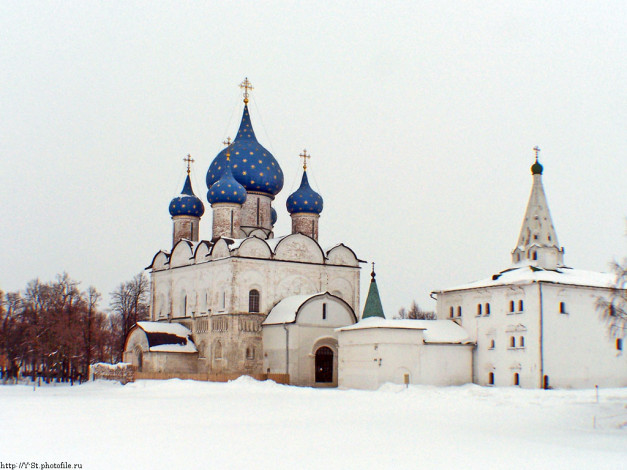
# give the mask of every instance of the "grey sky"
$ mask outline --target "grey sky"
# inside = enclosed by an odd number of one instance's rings
[[[583,269],[606,270],[610,259],[625,256],[627,105],[627,2],[603,2],[392,2],[0,2],[0,161],[0,289],[19,290],[32,278],[47,280],[64,270],[87,286],[93,284],[105,294],[149,264],[156,250],[170,247],[172,230],[167,203],[182,187],[185,171],[182,157],[192,153],[194,189],[208,210],[201,223],[201,238],[210,238],[211,218],[203,177],[226,136],[234,137],[243,106],[238,85],[247,75],[253,84],[251,115],[258,139],[275,155],[286,175],[286,185],[273,204],[280,215],[275,232],[281,236],[291,229],[284,201],[300,180],[299,153],[307,147],[313,184],[325,198],[319,233],[322,245],[345,242],[363,259],[376,261],[380,294],[388,317],[415,298],[424,307],[432,307],[428,292],[481,278],[509,265],[531,187],[532,147],[540,145],[547,196],[567,265]],[[362,289],[367,289],[369,266],[362,271]]]

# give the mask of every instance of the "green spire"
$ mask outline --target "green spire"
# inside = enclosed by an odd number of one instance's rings
[[[378,317],[385,318],[375,278],[376,275],[374,271],[374,261],[372,265],[371,281],[365,306],[363,311],[362,318],[363,319],[371,317]]]

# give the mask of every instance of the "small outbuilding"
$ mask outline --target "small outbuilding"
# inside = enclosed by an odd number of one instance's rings
[[[402,384],[459,385],[472,382],[472,356],[474,344],[470,341],[467,332],[460,326],[451,320],[387,320],[383,312],[373,269],[369,293],[361,320],[353,325],[338,328],[339,362],[339,386],[343,388],[376,389],[386,382]]]
[[[131,363],[141,372],[165,372],[173,370],[180,372],[193,373],[197,371],[198,351],[192,339],[192,332],[183,325],[175,323],[140,321],[132,328],[127,337],[123,355],[124,362]]]

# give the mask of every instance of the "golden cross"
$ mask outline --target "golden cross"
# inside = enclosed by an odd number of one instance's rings
[[[230,137],[226,137],[228,138],[222,143],[227,147],[227,151],[226,155],[227,161],[230,161],[230,149],[229,151],[232,142]]]
[[[245,79],[239,86],[240,88],[244,89],[244,103],[247,104],[249,100],[248,99],[248,90],[253,90],[254,88],[246,76]]]
[[[535,159],[537,163],[538,161],[538,156],[539,152],[541,149],[537,146],[536,145],[533,149],[535,153]]]
[[[376,275],[375,272],[375,262],[372,262],[372,270],[371,275],[373,281]]]
[[[190,166],[194,161],[195,160],[190,157],[192,156],[188,154],[186,158],[183,159],[183,161],[187,163],[187,173],[189,176],[190,172]]]
[[[311,155],[308,155],[306,149],[304,149],[302,154],[299,155],[299,157],[303,158],[303,166],[305,172],[307,168],[307,159],[311,159]]]

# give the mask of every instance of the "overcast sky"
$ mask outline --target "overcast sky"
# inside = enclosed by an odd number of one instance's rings
[[[258,139],[277,158],[286,176],[285,187],[273,203],[279,214],[275,233],[282,236],[292,230],[284,202],[300,181],[299,155],[304,147],[311,153],[310,180],[324,198],[319,237],[323,247],[344,241],[364,260],[376,261],[379,288],[388,317],[415,298],[424,308],[435,308],[428,292],[486,277],[509,266],[531,187],[532,147],[539,145],[546,193],[566,264],[580,269],[607,270],[609,261],[626,255],[625,218],[627,214],[627,5],[626,1],[448,1],[404,2],[134,2],[130,1],[0,2],[0,290],[21,290],[33,277],[48,281],[62,271],[104,293],[107,307],[108,292],[149,265],[157,250],[171,247],[170,199],[181,191],[185,173],[183,157],[189,153],[196,160],[192,174],[195,193],[205,201],[207,212],[201,222],[201,238],[211,238],[211,219],[204,181],[206,170],[227,136],[235,137],[243,106],[238,85],[247,75],[254,87],[249,108]],[[362,270],[362,307],[369,279],[369,265]]]

